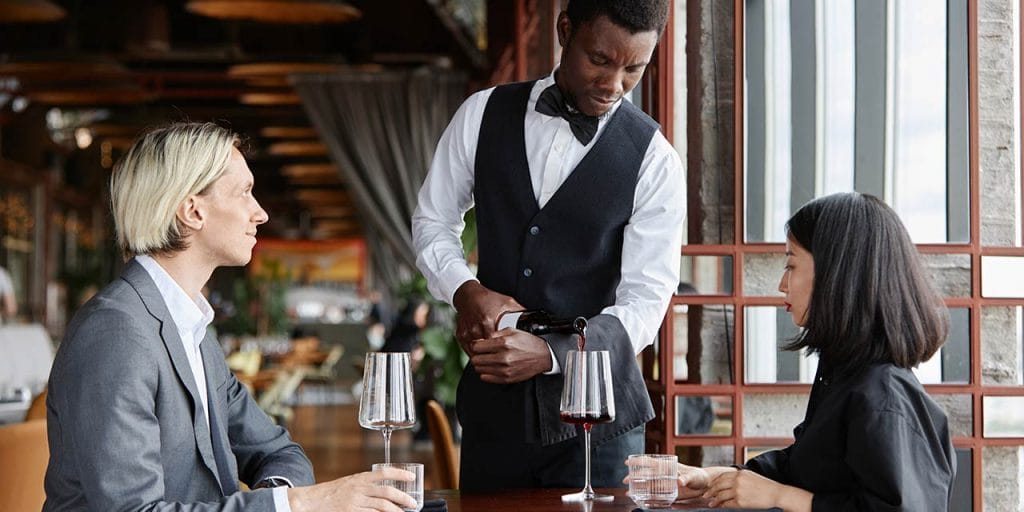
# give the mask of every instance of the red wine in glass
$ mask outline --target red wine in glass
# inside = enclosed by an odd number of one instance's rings
[[[560,416],[561,421],[572,424],[581,425],[587,430],[590,430],[593,424],[604,423],[611,423],[614,419],[611,415],[606,412],[602,413],[584,413],[580,414],[572,413],[561,413]]]

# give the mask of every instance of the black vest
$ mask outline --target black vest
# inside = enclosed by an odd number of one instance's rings
[[[579,316],[593,317],[615,302],[615,290],[619,283],[624,229],[632,214],[636,183],[642,161],[658,125],[632,103],[624,100],[609,120],[594,145],[543,208],[539,208],[533,192],[525,145],[524,121],[533,81],[496,87],[489,99],[483,117],[475,160],[475,183],[474,192],[478,234],[479,280],[488,289],[511,296],[528,309],[543,309],[558,317]],[[463,423],[467,430],[478,427],[502,436],[524,435],[526,441],[535,441],[537,433],[545,445],[575,436],[575,428],[558,420],[558,412],[562,375],[540,376],[523,383],[511,385],[491,385],[480,382],[470,365],[460,385],[460,417],[470,415]],[[653,413],[634,358],[617,364],[613,353],[613,371],[617,385],[621,372],[630,372],[633,378],[625,379],[640,390],[621,391],[615,388],[617,409],[624,400],[643,400],[647,405],[626,416],[646,416],[641,418],[618,417],[612,425],[594,427],[599,441],[598,428],[618,433],[648,421]],[[620,341],[629,347],[629,339]]]

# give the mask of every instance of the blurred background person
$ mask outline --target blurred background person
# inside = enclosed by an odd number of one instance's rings
[[[0,324],[12,322],[17,314],[17,302],[12,278],[6,268],[0,267]]]

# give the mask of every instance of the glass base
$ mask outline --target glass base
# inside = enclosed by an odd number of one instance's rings
[[[575,493],[567,494],[561,496],[561,501],[565,503],[577,503],[590,501],[605,502],[614,500],[614,496],[598,494],[592,492],[583,491]]]

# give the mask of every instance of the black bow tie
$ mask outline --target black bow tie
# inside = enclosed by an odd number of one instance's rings
[[[543,91],[537,101],[535,109],[539,113],[553,117],[561,117],[567,121],[573,134],[582,145],[587,146],[596,134],[598,126],[598,118],[574,110],[570,110],[562,94],[557,85],[551,85]]]

